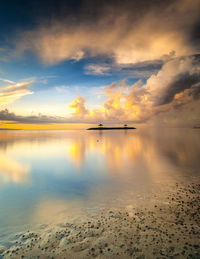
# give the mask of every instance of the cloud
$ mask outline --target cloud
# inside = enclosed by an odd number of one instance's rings
[[[157,60],[141,62],[133,64],[122,64],[124,65],[117,64],[112,60],[107,64],[103,63],[97,64],[91,64],[87,65],[84,67],[85,71],[86,74],[91,75],[97,75],[101,76],[114,75],[118,74],[129,77],[134,78],[146,78],[158,72],[162,66],[163,65],[163,61],[161,60]]]
[[[132,85],[128,85],[126,79],[111,84],[94,90],[93,95],[101,94],[102,98],[105,102],[93,109],[87,108],[87,100],[79,95],[68,105],[71,110],[71,117],[48,116],[40,114],[36,116],[20,116],[10,112],[6,109],[0,111],[0,120],[12,123],[27,123],[42,124],[65,123],[81,122],[88,123],[96,123],[100,121],[108,123],[150,123],[154,121],[164,124],[169,124],[194,125],[199,122],[200,96],[200,69],[199,56],[188,56],[174,59],[167,61],[157,73],[149,77],[144,84],[143,80],[139,80]],[[5,93],[9,96],[10,91],[14,95],[13,85],[3,89]],[[17,92],[22,90],[20,87],[15,89]]]
[[[25,116],[16,115],[15,113],[11,112],[10,113],[8,109],[5,109],[0,111],[0,120],[12,123],[22,123],[27,124],[25,123],[38,124],[43,124],[58,123],[62,123],[71,122],[65,118],[61,117],[48,116],[40,114],[37,115]]]
[[[145,61],[162,60],[167,60],[170,58],[193,54],[198,52],[198,44],[193,32],[198,23],[200,6],[198,0],[178,0],[174,1],[149,1],[148,5],[145,1],[124,1],[123,5],[112,1],[110,5],[107,1],[102,1],[102,6],[95,1],[95,5],[90,0],[80,13],[74,14],[73,18],[65,15],[46,21],[45,20],[35,29],[18,34],[16,41],[16,53],[22,53],[27,50],[34,51],[45,64],[52,65],[69,59],[79,60],[86,57],[91,57],[100,55],[104,55],[114,59],[117,64],[132,64]],[[84,15],[84,12],[90,13],[92,15]]]
[[[193,85],[199,82],[200,78],[200,71],[199,58],[194,56],[195,57],[186,57],[172,60],[166,63],[162,68],[156,75],[152,75],[147,81],[146,87],[151,96],[147,99],[153,105],[157,106],[167,104],[169,104],[176,99],[176,94],[183,92],[187,89],[191,89]]]
[[[91,65],[87,65],[85,68],[86,74],[99,75],[107,75],[110,73],[108,73],[111,69],[111,67],[105,65],[93,64],[89,64]]]
[[[196,90],[197,91],[196,94],[198,93],[199,87],[195,86],[199,81],[200,83],[200,74],[192,74],[192,75],[189,72],[185,73],[180,75],[180,73],[171,84],[167,85],[166,89],[165,89],[164,93],[160,93],[162,94],[157,98],[155,105],[162,105],[171,103],[176,95],[182,92],[186,89],[190,89],[191,88]],[[193,94],[193,91],[191,91],[191,94]]]
[[[155,117],[161,117],[164,112],[170,124],[169,118],[176,117],[176,114],[179,114],[179,121],[186,121],[184,114],[185,110],[192,111],[193,122],[198,119],[199,115],[200,101],[199,103],[200,91],[200,69],[199,60],[195,57],[183,57],[168,61],[156,75],[152,75],[144,84],[141,80],[132,85],[127,85],[125,80],[118,82],[114,82],[105,88],[104,92],[107,98],[102,106],[98,109],[90,110],[85,107],[85,100],[79,96],[86,112],[80,111],[82,120],[92,121],[117,122],[128,122],[141,123],[146,122]],[[79,115],[79,110],[78,110],[73,116]],[[189,119],[189,112],[186,113]],[[182,111],[182,115],[180,116],[181,111]]]
[[[0,78],[1,81],[11,84],[15,84],[17,82],[13,81],[9,80],[10,79]]]
[[[4,80],[6,82],[10,83],[10,85],[1,87],[0,90],[0,105],[9,103],[14,101],[17,99],[21,98],[21,97],[26,95],[34,93],[30,90],[30,86],[33,82],[34,81],[21,82],[17,83],[6,79],[6,81]]]
[[[89,109],[85,108],[85,99],[79,95],[74,99],[74,100],[69,106],[69,108],[73,109],[73,115],[77,117],[83,118],[84,117],[88,114],[88,110]]]

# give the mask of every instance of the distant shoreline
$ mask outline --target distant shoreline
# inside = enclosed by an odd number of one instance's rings
[[[134,127],[95,127],[93,128],[89,128],[86,130],[122,130],[133,129],[137,129]]]
[[[13,131],[18,130],[23,130],[21,129],[12,129],[4,128],[0,128],[0,131],[11,131],[15,130]]]

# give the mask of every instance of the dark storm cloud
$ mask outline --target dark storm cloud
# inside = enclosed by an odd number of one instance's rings
[[[196,100],[200,98],[200,82],[196,83],[198,84],[193,85],[189,93],[190,96],[194,96],[192,97]]]
[[[190,37],[192,44],[194,44],[196,48],[200,51],[200,18],[194,25],[191,30]]]
[[[84,58],[93,57],[100,55],[106,55],[114,60],[118,64],[123,65],[158,60],[166,61],[173,56],[179,57],[185,55],[189,55],[197,53],[198,49],[196,43],[197,31],[199,20],[200,5],[198,0],[188,1],[190,0],[162,1],[148,1],[144,0],[136,1],[99,1],[41,1],[41,5],[38,1],[32,1],[33,11],[26,11],[34,13],[32,16],[35,24],[30,30],[23,30],[23,25],[21,32],[17,34],[14,44],[16,45],[16,54],[20,55],[27,50],[35,52],[43,63],[50,65],[56,64],[66,60],[79,60]]]
[[[187,73],[181,74],[174,78],[174,81],[167,85],[166,89],[163,91],[161,96],[157,95],[155,104],[156,106],[168,104],[174,100],[174,96],[179,93],[184,91],[185,89],[189,89],[193,87],[196,84],[200,82],[200,74],[193,74],[191,75],[188,71]],[[194,96],[198,94],[199,88],[200,87],[194,87],[191,91],[190,95]]]

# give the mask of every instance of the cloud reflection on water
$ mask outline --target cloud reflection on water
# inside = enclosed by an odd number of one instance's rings
[[[188,177],[199,175],[200,162],[199,158],[200,152],[200,132],[189,129],[163,129],[158,131],[147,129],[133,131],[103,132],[75,131],[45,131],[1,132],[0,139],[0,179],[1,183],[0,194],[0,209],[5,212],[0,216],[0,226],[15,224],[16,220],[22,224],[41,221],[47,219],[47,210],[51,214],[49,218],[65,215],[76,213],[76,208],[95,206],[100,204],[109,205],[113,202],[117,204],[129,201],[138,195],[143,196],[154,187],[165,187],[168,183]]]
[[[26,164],[21,163],[12,158],[8,157],[4,155],[0,154],[0,176],[1,182],[6,183],[12,182],[16,184],[24,184],[28,182],[29,178],[30,166]]]
[[[13,174],[16,182],[18,178],[17,174],[21,173],[22,177],[26,178],[26,174],[30,171],[30,166],[19,164],[19,162],[15,161],[15,157],[27,158],[31,162],[34,156],[34,162],[40,161],[41,164],[43,158],[55,159],[57,157],[66,156],[66,163],[72,162],[79,173],[83,168],[84,164],[87,166],[93,163],[92,159],[95,157],[105,163],[108,172],[112,175],[124,174],[128,172],[130,168],[140,168],[142,164],[145,168],[146,172],[152,173],[162,168],[166,170],[169,167],[173,167],[198,166],[198,159],[200,152],[200,148],[199,141],[200,137],[197,131],[191,130],[174,130],[170,133],[168,129],[161,132],[153,132],[148,130],[129,132],[87,132],[83,131],[59,132],[54,131],[38,132],[27,132],[18,134],[6,133],[4,139],[2,133],[0,139],[1,165],[0,163],[1,172],[8,171],[8,175]]]

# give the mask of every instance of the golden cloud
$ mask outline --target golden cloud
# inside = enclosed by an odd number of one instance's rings
[[[145,122],[153,117],[163,113],[163,112],[167,113],[171,112],[175,114],[178,109],[184,110],[184,107],[191,105],[196,106],[195,110],[199,110],[200,84],[200,69],[199,62],[193,57],[186,57],[168,61],[156,75],[152,75],[146,82],[144,85],[141,80],[130,86],[126,84],[125,79],[117,83],[113,83],[105,88],[105,94],[107,98],[102,106],[98,109],[89,110],[89,109],[85,107],[85,99],[79,95],[70,106],[70,107],[75,109],[73,116],[84,120],[88,122],[94,121],[121,122]],[[198,119],[198,112],[194,118]],[[180,117],[185,121],[186,118]]]
[[[72,110],[73,108],[73,115],[74,115],[81,118],[85,117],[88,113],[88,109],[85,108],[85,99],[79,95],[74,99],[74,100],[69,106]]]

